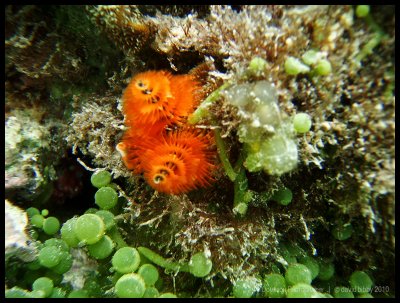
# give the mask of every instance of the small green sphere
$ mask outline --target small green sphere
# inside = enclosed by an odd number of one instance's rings
[[[320,265],[320,270],[318,276],[319,279],[325,281],[326,281],[332,278],[335,272],[335,268],[333,263],[324,261],[322,261],[318,264]]]
[[[233,287],[233,296],[236,298],[250,298],[257,291],[258,291],[260,285],[259,284],[257,279],[250,277],[251,278],[241,279],[237,281],[236,282]]]
[[[321,57],[321,53],[314,50],[307,50],[302,56],[302,61],[306,64],[310,66],[316,64],[320,58]]]
[[[38,228],[42,228],[43,227],[44,217],[42,215],[38,214],[31,216],[30,222],[32,225],[33,226]]]
[[[51,268],[55,266],[60,263],[62,255],[61,251],[58,247],[54,246],[45,246],[40,250],[38,258],[41,265],[48,268]]]
[[[294,116],[293,120],[293,124],[294,128],[297,133],[305,133],[307,132],[311,129],[312,123],[311,117],[307,114],[305,113],[298,113]]]
[[[80,241],[76,235],[74,229],[74,228],[77,218],[75,217],[66,221],[61,228],[61,238],[71,247],[77,247]]]
[[[95,213],[95,214],[102,218],[103,221],[105,225],[106,230],[110,230],[114,225],[115,227],[114,214],[109,211],[105,210],[100,210]]]
[[[52,292],[54,285],[52,280],[47,277],[41,277],[34,281],[34,282],[32,285],[32,290],[35,291],[43,291],[44,293],[44,297],[49,297]]]
[[[110,183],[112,178],[110,172],[109,172],[105,170],[101,170],[103,171],[98,171],[92,174],[91,179],[91,181],[92,185],[98,188],[100,188],[106,186]]]
[[[139,266],[140,262],[140,255],[136,248],[130,247],[125,247],[121,248],[117,251],[116,252],[112,258],[112,264],[114,269],[118,272],[123,274],[128,273],[134,272]]]
[[[311,273],[312,277],[312,279],[314,279],[318,276],[320,268],[318,261],[315,258],[308,256],[304,257],[299,259],[299,263],[306,265],[309,269]]]
[[[357,5],[356,9],[355,13],[356,11],[356,16],[360,18],[364,18],[365,17],[369,14],[370,8],[370,6],[368,5]]]
[[[39,215],[40,213],[40,212],[37,208],[33,207],[28,207],[30,208],[26,209],[26,212],[27,214],[30,218],[35,215]]]
[[[84,214],[77,219],[74,225],[74,231],[78,239],[83,242],[87,244],[93,244],[99,241],[103,236],[105,232],[105,226],[103,220],[99,216],[92,214]]]
[[[207,276],[210,272],[212,268],[212,261],[208,258],[207,258],[203,252],[198,252],[192,256],[189,262],[189,271],[196,277],[203,277]]]
[[[310,298],[314,297],[317,293],[317,292],[311,285],[302,283],[300,283],[295,285],[294,285],[290,288],[287,291],[287,298]]]
[[[285,206],[291,203],[293,195],[291,190],[287,188],[283,188],[274,193],[274,194],[271,199],[278,202],[280,204]]]
[[[68,245],[64,240],[56,238],[51,238],[47,240],[46,240],[44,244],[46,246],[54,246],[58,247],[61,251],[64,251],[69,252],[69,248],[70,249]]]
[[[284,64],[285,72],[289,75],[296,75],[302,73],[306,73],[310,71],[310,68],[306,65],[302,63],[299,59],[292,57],[288,57],[285,62]]]
[[[98,260],[107,258],[112,252],[114,248],[115,244],[109,236],[105,235],[99,240],[99,241],[94,244],[88,245],[87,248],[91,256]]]
[[[47,216],[49,215],[49,211],[47,209],[43,209],[41,212],[42,216],[46,217]]]
[[[55,217],[49,217],[45,219],[43,223],[43,229],[45,233],[49,235],[53,235],[58,232],[60,228],[60,224],[59,220]]]
[[[257,76],[261,75],[265,70],[267,66],[267,61],[262,58],[258,57],[255,57],[250,61],[248,69],[249,74]]]
[[[102,187],[96,192],[95,197],[95,203],[102,209],[110,209],[114,207],[117,203],[118,199],[118,195],[116,191],[113,188],[109,187]]]
[[[330,62],[329,61],[325,59],[321,59],[316,65],[314,70],[317,75],[325,76],[329,75],[332,71],[332,67]]]
[[[286,292],[286,281],[284,277],[280,274],[274,273],[273,274],[269,274],[264,277],[263,282],[263,289],[265,293],[268,298],[282,298],[285,296]]]
[[[73,263],[73,259],[71,254],[69,252],[65,251],[61,251],[61,259],[59,263],[55,266],[51,268],[54,272],[61,275],[67,272],[71,269]]]
[[[156,289],[158,288],[152,287],[147,287],[143,295],[143,298],[156,298],[160,296],[158,295],[160,295],[158,290]]]
[[[139,268],[138,273],[138,274],[142,276],[142,277],[145,282],[146,286],[154,286],[159,277],[159,274],[157,269],[154,265],[150,264],[144,264]]]
[[[304,284],[311,284],[312,278],[311,272],[308,267],[302,264],[298,263],[294,263],[289,265],[286,271],[285,276],[286,281],[289,286],[290,286],[301,283]]]
[[[96,214],[96,212],[100,211],[96,208],[89,208],[83,213],[86,214]]]
[[[346,240],[350,238],[353,232],[353,228],[351,224],[349,223],[342,225],[338,225],[334,227],[332,231],[332,236],[333,234],[334,238],[340,241],[342,241]]]
[[[115,292],[118,298],[140,298],[144,295],[146,287],[145,288],[145,283],[142,277],[139,275],[135,273],[124,274],[116,283],[115,286]]]
[[[350,289],[346,287],[342,286],[338,286],[334,288],[333,295],[334,298],[354,298],[354,295]]]
[[[353,272],[349,279],[349,282],[353,292],[362,293],[369,293],[371,290],[373,283],[373,282],[369,276],[363,271],[357,271]]]

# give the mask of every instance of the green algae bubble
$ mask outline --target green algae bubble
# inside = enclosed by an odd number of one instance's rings
[[[112,252],[115,246],[114,242],[112,240],[109,236],[105,235],[99,241],[94,244],[88,245],[87,248],[89,252],[90,255],[96,259],[104,259],[108,257]]]
[[[62,256],[61,251],[58,247],[54,246],[45,246],[40,250],[38,258],[41,265],[45,267],[50,268],[55,266],[60,263],[61,259]]]
[[[268,298],[282,298],[285,296],[286,292],[286,281],[284,277],[280,274],[274,273],[273,274],[269,274],[264,277],[263,282],[263,289],[265,293]]]
[[[63,274],[67,272],[71,269],[73,263],[73,259],[71,254],[65,251],[61,251],[61,259],[59,263],[55,266],[51,268],[54,272],[59,274]]]
[[[305,256],[307,257],[300,258],[299,263],[303,264],[308,267],[311,273],[312,280],[313,279],[314,279],[318,276],[320,269],[320,268],[319,264],[317,260],[309,256]]]
[[[84,214],[77,219],[74,225],[74,231],[78,239],[83,242],[87,244],[93,244],[99,241],[103,237],[105,230],[105,226],[103,220],[99,216],[92,214]]]
[[[98,213],[98,209],[96,208],[89,208],[83,213],[86,214],[96,214],[97,211]]]
[[[140,255],[136,248],[128,247],[124,247],[117,250],[112,259],[112,263],[113,267],[117,272],[122,273],[128,273],[133,272],[139,267],[140,261]]]
[[[160,296],[158,295],[160,295],[158,290],[156,289],[158,288],[152,287],[147,287],[143,295],[143,298],[156,298]]]
[[[324,59],[321,59],[316,65],[314,70],[317,75],[325,76],[329,75],[332,71],[332,67],[330,62],[328,60]]]
[[[43,227],[42,227],[44,232],[49,235],[53,235],[57,233],[58,232],[60,228],[60,224],[59,220],[55,217],[49,217],[45,219],[43,223]]]
[[[32,290],[35,291],[40,291],[44,292],[44,297],[49,297],[51,294],[54,286],[53,282],[50,278],[46,277],[41,277],[39,278],[33,282],[32,286]]]
[[[144,295],[146,287],[145,288],[145,283],[143,279],[139,274],[133,273],[123,275],[116,283],[115,286],[115,292],[118,298],[140,298]]]
[[[259,289],[258,284],[256,279],[248,278],[246,279],[241,279],[237,281],[236,282],[233,287],[233,296],[236,298],[249,298]]]
[[[353,290],[358,293],[369,293],[373,284],[373,282],[369,276],[368,275],[368,274],[363,271],[357,271],[353,272],[349,279],[349,282],[352,289]]]
[[[103,221],[105,225],[106,230],[110,230],[114,225],[115,227],[114,214],[109,211],[105,210],[100,210],[95,213],[95,214],[102,218]]]
[[[336,240],[342,241],[346,240],[350,238],[353,232],[353,228],[351,224],[350,223],[346,223],[348,224],[339,225],[333,228],[332,233],[332,234]]]
[[[370,6],[368,5],[357,5],[356,10],[355,12],[357,17],[361,18],[365,17],[369,14],[370,8]]]
[[[95,202],[101,209],[105,209],[105,210],[113,208],[116,204],[118,200],[118,195],[116,191],[113,188],[109,187],[102,187],[96,192],[95,197]]]
[[[54,238],[53,238],[46,240],[44,243],[45,246],[55,246],[59,248],[63,251],[65,251],[69,252],[69,247],[67,243],[62,239]]]
[[[199,253],[194,254],[191,258],[189,262],[189,270],[194,276],[199,277],[203,277],[209,274],[212,268],[212,261],[208,258],[207,258],[203,252],[199,252]]]
[[[321,54],[315,50],[307,50],[302,56],[302,61],[306,64],[310,66],[315,64],[319,61]]]
[[[298,113],[294,116],[293,121],[293,126],[297,133],[305,133],[309,131],[311,129],[312,123],[311,117],[308,114],[304,113]]]
[[[305,265],[298,263],[292,263],[294,264],[290,264],[286,271],[285,276],[286,281],[289,286],[301,283],[304,284],[311,284],[312,279],[312,275],[310,269]]]
[[[250,62],[248,68],[248,73],[255,76],[260,76],[265,70],[267,66],[267,61],[262,58],[258,57],[254,57]]]
[[[154,265],[150,264],[145,264],[139,267],[138,274],[140,274],[145,282],[146,286],[154,286],[159,277],[159,274],[157,269]]]
[[[271,199],[278,202],[280,204],[285,206],[291,203],[293,195],[291,190],[287,188],[283,188],[274,193],[274,194]]]
[[[110,172],[103,170],[104,171],[99,171],[92,174],[91,179],[91,181],[92,185],[98,188],[100,188],[106,186],[111,182],[112,178]]]
[[[26,212],[30,218],[34,216],[35,215],[40,215],[40,211],[37,208],[33,207],[28,207],[30,208],[26,209]]]
[[[66,221],[61,228],[61,238],[71,247],[77,247],[80,241],[76,235],[74,229],[74,228],[77,218],[74,217]]]
[[[302,73],[306,73],[310,71],[310,68],[306,65],[302,63],[299,59],[292,57],[288,57],[285,62],[284,64],[285,72],[289,75],[296,75]]]
[[[42,228],[43,226],[44,218],[43,216],[39,214],[36,214],[32,216],[30,220],[31,225],[38,228]]]

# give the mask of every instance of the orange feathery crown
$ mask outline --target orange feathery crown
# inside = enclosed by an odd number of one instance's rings
[[[148,184],[158,191],[170,194],[177,194],[189,191],[196,188],[209,185],[212,180],[211,172],[214,167],[215,151],[210,150],[210,146],[213,146],[213,138],[211,134],[184,125],[187,118],[194,110],[198,103],[200,96],[196,94],[200,86],[191,75],[173,75],[165,71],[149,71],[135,75],[126,89],[123,96],[123,109],[125,116],[125,123],[129,127],[123,136],[121,142],[117,145],[117,149],[121,154],[125,166],[136,174],[143,174]],[[180,126],[180,128],[167,132],[167,126]]]
[[[142,124],[142,127],[132,127],[127,130],[124,134],[121,142],[117,146],[117,150],[121,153],[122,159],[125,165],[129,170],[133,170],[135,174],[143,173],[143,169],[139,157],[151,143],[155,138],[161,137],[164,125],[156,125],[144,127],[146,126]]]
[[[210,173],[215,166],[212,164],[214,161],[214,152],[209,149],[213,142],[212,135],[199,132],[195,129],[185,129],[181,131],[174,131],[164,136],[150,147],[140,156],[144,171],[144,176],[149,185],[158,191],[173,194],[190,191],[196,188],[209,185],[212,180]]]
[[[187,117],[189,113],[193,111],[196,101],[193,93],[197,88],[198,85],[190,75],[182,75],[172,76],[169,72],[163,71],[148,71],[137,75],[133,78],[123,94],[123,109],[129,125],[137,123],[151,125],[163,121],[165,125],[179,123],[183,117]]]

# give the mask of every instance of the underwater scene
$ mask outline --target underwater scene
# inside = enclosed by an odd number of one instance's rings
[[[378,5],[7,5],[5,14],[5,298],[395,298],[395,6]]]

